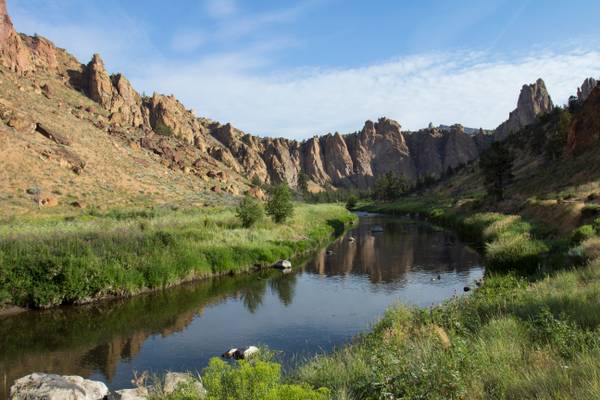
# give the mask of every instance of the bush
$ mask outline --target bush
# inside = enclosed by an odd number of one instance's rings
[[[231,399],[248,400],[327,400],[329,396],[329,391],[323,388],[315,390],[307,386],[282,384],[281,367],[278,363],[260,360],[252,361],[241,360],[232,365],[218,358],[214,358],[209,361],[209,365],[203,372],[203,382],[208,392],[207,400],[227,400]]]
[[[283,183],[282,184],[275,186],[272,190],[267,206],[267,212],[276,223],[282,223],[293,215],[292,193],[287,184]]]
[[[352,210],[356,207],[358,200],[358,198],[354,195],[350,195],[346,203],[346,207],[348,210]]]
[[[248,228],[253,226],[263,218],[264,214],[264,210],[260,202],[256,199],[250,196],[245,196],[240,202],[236,210],[237,217],[241,220],[243,227]]]
[[[592,225],[582,225],[574,231],[572,235],[571,240],[573,244],[578,244],[582,242],[595,236],[596,235],[596,231]]]
[[[173,135],[173,131],[171,127],[167,126],[164,122],[160,121],[158,121],[154,127],[154,131],[159,135],[164,136],[171,136]]]

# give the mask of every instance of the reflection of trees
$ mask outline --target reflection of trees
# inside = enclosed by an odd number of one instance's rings
[[[101,302],[85,306],[60,308],[44,311],[29,312],[0,319],[0,398],[7,397],[9,387],[14,380],[33,371],[51,371],[55,373],[89,376],[96,370],[100,370],[109,379],[115,375],[120,360],[135,358],[148,337],[155,334],[166,336],[183,330],[208,306],[232,297],[240,298],[250,312],[255,312],[262,304],[269,279],[273,278],[277,281],[271,284],[284,304],[291,304],[296,280],[295,274],[283,275],[277,271],[270,271],[220,278],[183,285],[168,290],[115,301]]]
[[[293,273],[287,274],[280,274],[274,277],[269,281],[269,285],[272,291],[276,293],[282,303],[286,306],[291,305],[294,295],[294,291],[297,279],[297,275]]]
[[[465,246],[450,232],[436,228],[428,224],[417,222],[383,219],[375,220],[371,223],[384,226],[384,234],[374,234],[370,232],[371,224],[361,224],[349,234],[357,238],[356,243],[350,243],[346,238],[330,246],[335,254],[326,257],[324,252],[317,255],[309,268],[322,275],[345,275],[352,274],[368,275],[370,281],[375,283],[382,282],[402,281],[408,272],[416,268],[440,273],[445,271],[466,270],[479,263],[479,255],[473,250]]]

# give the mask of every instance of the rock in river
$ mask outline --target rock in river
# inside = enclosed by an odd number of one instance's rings
[[[290,261],[288,260],[281,260],[272,266],[274,267],[272,268],[283,269],[288,269],[292,268],[292,265]]]
[[[109,392],[107,387],[104,383],[85,379],[79,376],[63,376],[51,374],[39,373],[33,373],[15,381],[10,390],[10,400],[99,400],[105,398]]]

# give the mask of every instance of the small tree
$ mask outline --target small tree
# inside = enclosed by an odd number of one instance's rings
[[[283,183],[276,186],[272,189],[266,208],[267,212],[276,223],[281,223],[293,215],[293,210],[292,193],[287,184]]]
[[[241,221],[243,226],[247,228],[251,227],[261,220],[264,216],[264,210],[262,204],[256,199],[250,196],[245,196],[240,202],[236,210],[236,215]]]
[[[512,171],[512,165],[514,160],[507,146],[499,142],[494,142],[487,151],[484,152],[481,156],[479,164],[483,174],[486,187],[489,195],[494,197],[498,202],[504,199],[504,190],[513,178]]]
[[[308,193],[308,177],[304,172],[300,172],[299,176],[298,177],[298,190],[303,194]]]
[[[357,196],[353,194],[351,194],[348,198],[346,203],[346,207],[348,210],[352,210],[356,207],[358,200]]]
[[[259,176],[257,175],[255,175],[252,177],[251,184],[256,187],[260,187],[262,186],[262,182]]]

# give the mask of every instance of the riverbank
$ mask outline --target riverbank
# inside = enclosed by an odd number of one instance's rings
[[[339,205],[329,204],[311,205],[298,203],[293,217],[284,224],[276,224],[266,219],[251,228],[243,228],[237,218],[233,207],[182,210],[164,209],[132,210],[116,210],[104,213],[90,212],[75,216],[58,216],[9,222],[0,227],[0,304],[36,308],[45,308],[63,304],[84,303],[104,298],[128,296],[146,291],[172,286],[183,282],[219,275],[236,273],[270,265],[279,259],[295,257],[319,247],[344,230],[345,225],[357,218]]]
[[[588,257],[587,265],[577,268],[557,265],[569,259],[565,254],[568,248],[589,252],[598,237],[588,237],[583,243],[575,231],[571,237],[560,240],[546,238],[529,223],[519,216],[484,212],[469,212],[437,203],[410,200],[393,204],[364,206],[362,210],[395,214],[418,213],[435,223],[452,228],[482,244],[485,251],[488,271],[483,286],[468,296],[451,300],[440,306],[425,310],[400,305],[390,308],[371,332],[358,338],[354,343],[331,354],[316,357],[300,367],[294,374],[295,381],[331,390],[335,399],[390,398],[465,398],[474,399],[535,398],[600,398],[600,260]]]

